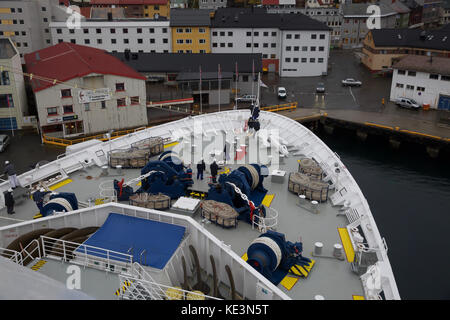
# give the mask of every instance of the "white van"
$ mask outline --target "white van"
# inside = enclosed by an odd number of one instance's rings
[[[396,99],[394,101],[398,106],[415,109],[420,109],[421,107],[416,101],[410,98],[400,97]]]

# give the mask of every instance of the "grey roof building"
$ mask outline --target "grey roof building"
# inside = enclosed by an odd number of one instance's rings
[[[410,29],[407,28],[403,29],[386,29],[372,30],[372,35],[374,43],[376,47],[402,47],[417,48],[437,50],[450,51],[450,33],[448,29],[433,30],[425,31],[418,29]]]
[[[171,9],[170,27],[185,26],[209,26],[211,18],[210,19],[210,14],[214,10],[204,9]]]

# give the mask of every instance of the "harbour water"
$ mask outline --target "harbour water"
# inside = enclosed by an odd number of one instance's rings
[[[450,299],[450,279],[447,275],[450,268],[449,236],[450,232],[450,169],[448,156],[441,155],[438,159],[432,159],[425,153],[424,147],[403,144],[399,150],[392,150],[385,139],[370,137],[364,142],[359,141],[354,133],[338,130],[333,136],[320,132],[315,132],[330,148],[338,154],[357,182],[368,202],[382,237],[385,237],[388,247],[388,254],[400,294],[402,299]]]
[[[319,130],[316,134],[334,151],[339,155],[359,185],[369,204],[382,237],[385,237],[389,249],[388,254],[402,299],[450,299],[450,279],[448,275],[450,264],[449,236],[450,232],[450,174],[449,157],[443,156],[437,159],[431,159],[422,148],[405,144],[398,150],[392,150],[386,140],[369,136],[366,142],[359,141],[354,133],[337,129],[332,137]],[[6,151],[0,154],[0,162],[2,167],[5,160],[13,161],[19,174],[30,169],[30,165],[35,164],[41,160],[53,160],[64,152],[64,148],[41,145],[39,136],[35,134],[17,133]],[[1,215],[7,215],[2,209]]]

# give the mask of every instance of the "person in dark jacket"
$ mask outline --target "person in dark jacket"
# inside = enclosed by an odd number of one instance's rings
[[[12,188],[11,188],[4,192],[5,205],[7,208],[7,213],[10,214],[14,214],[14,204],[15,202],[13,196],[13,192]]]
[[[200,180],[203,180],[203,173],[206,168],[206,165],[203,159],[197,164],[197,181],[200,177]]]
[[[13,164],[8,161],[5,161],[5,164],[4,173],[7,174],[10,184],[11,188],[14,189],[18,186],[20,185],[20,184],[17,178],[15,169]]]
[[[218,168],[219,168],[215,160],[214,160],[212,164],[210,165],[210,169],[212,177],[212,182],[214,183],[218,182],[216,180],[216,178],[218,172]]]

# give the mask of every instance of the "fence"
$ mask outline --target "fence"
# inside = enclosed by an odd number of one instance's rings
[[[273,112],[284,111],[291,111],[296,109],[298,105],[298,102],[290,102],[292,103],[280,104],[281,105],[266,106],[259,108],[263,111]]]

